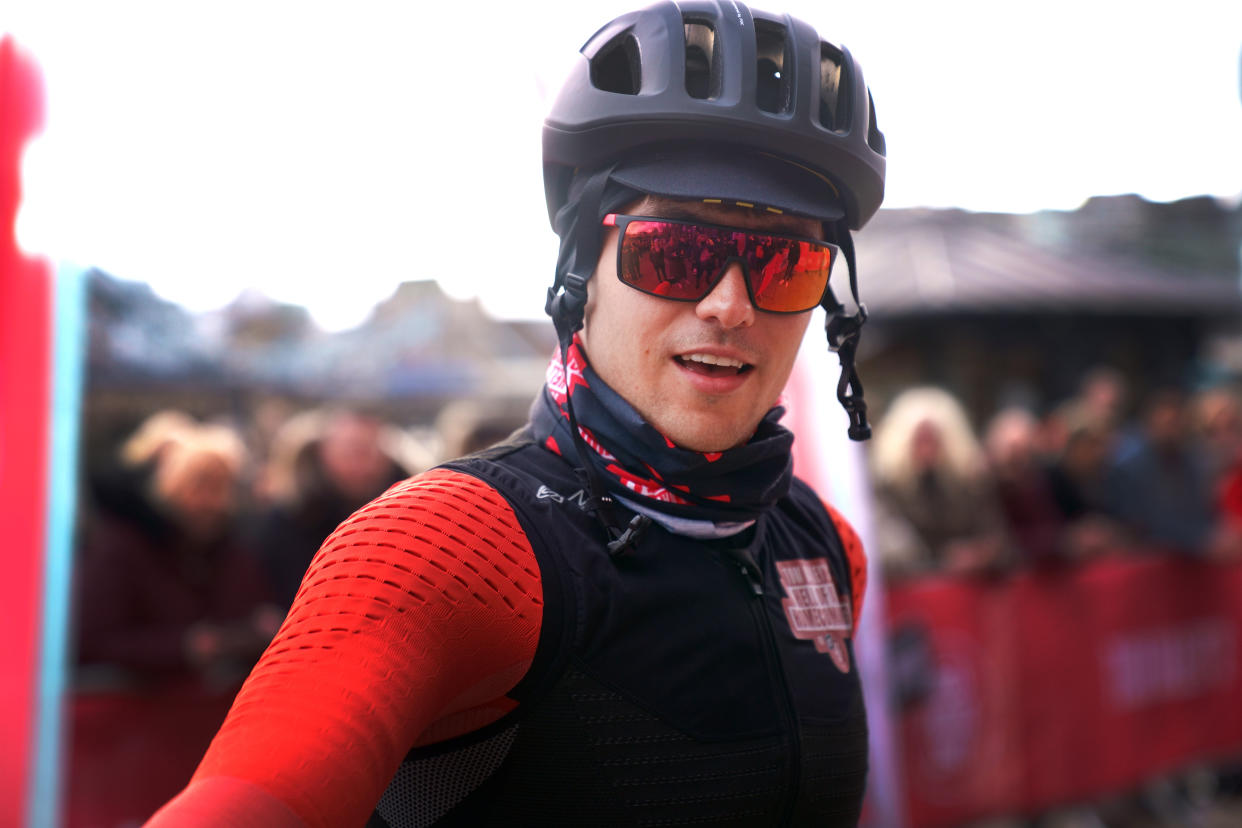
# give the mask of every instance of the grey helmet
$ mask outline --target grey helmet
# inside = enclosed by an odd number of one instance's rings
[[[850,229],[860,229],[879,207],[884,194],[885,144],[861,69],[848,50],[822,39],[810,25],[794,17],[754,11],[734,0],[687,0],[661,3],[621,16],[604,26],[587,41],[551,109],[543,126],[543,158],[546,200],[551,221],[565,203],[574,171],[591,171],[609,163],[669,145],[719,146],[773,155],[831,182]]]

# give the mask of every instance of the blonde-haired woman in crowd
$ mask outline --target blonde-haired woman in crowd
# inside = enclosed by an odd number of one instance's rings
[[[1005,529],[983,451],[959,402],[949,393],[933,386],[908,389],[894,399],[877,428],[871,459],[877,503],[876,549],[887,575],[898,578],[939,571],[963,573],[992,571],[1004,565],[1008,558]]]
[[[84,666],[112,671],[139,682],[194,679],[214,686],[242,679],[267,644],[280,619],[253,553],[242,540],[238,522],[240,486],[247,457],[243,444],[233,428],[201,424],[184,414],[163,412],[142,425],[120,451],[122,463],[150,466],[139,493],[144,501],[143,509],[98,509],[88,526],[76,573],[79,662]]]

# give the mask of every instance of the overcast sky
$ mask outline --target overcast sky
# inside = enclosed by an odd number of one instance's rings
[[[48,124],[24,158],[26,200],[17,226],[25,249],[151,283],[160,294],[196,309],[219,307],[248,286],[309,307],[320,323],[335,329],[356,323],[401,280],[435,277],[455,297],[481,296],[489,310],[505,316],[539,316],[556,249],[542,200],[539,123],[578,47],[606,20],[640,3],[564,1],[519,3],[100,2],[77,4],[19,0],[0,15],[0,29],[12,33],[43,67],[48,93]],[[864,69],[889,146],[887,207],[931,206],[1014,212],[1075,208],[1091,195],[1135,192],[1159,202],[1205,193],[1236,201],[1242,190],[1242,101],[1239,94],[1242,6],[1238,0],[1165,2],[840,2],[791,0],[753,5],[788,10],[850,48]]]

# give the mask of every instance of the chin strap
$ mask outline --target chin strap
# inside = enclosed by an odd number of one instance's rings
[[[837,388],[837,397],[849,417],[848,437],[855,441],[865,441],[871,437],[871,428],[867,420],[866,405],[863,396],[863,387],[855,366],[856,354],[862,327],[868,317],[865,305],[859,299],[857,284],[855,252],[848,226],[842,222],[834,226],[834,236],[845,257],[849,275],[850,291],[858,312],[849,315],[829,286],[821,303],[827,313],[826,332],[829,349],[839,355],[841,372]]]
[[[552,318],[557,335],[566,385],[566,408],[578,463],[575,470],[587,494],[582,506],[599,521],[608,536],[607,548],[611,556],[616,557],[635,547],[652,521],[646,515],[636,515],[623,530],[614,510],[615,501],[607,491],[592,463],[577,421],[570,392],[568,353],[575,333],[582,328],[587,297],[587,283],[593,273],[601,246],[603,231],[599,218],[599,204],[613,166],[609,166],[592,174],[587,180],[577,202],[566,207],[557,217],[558,229],[566,220],[574,223],[566,231],[574,234],[576,244],[564,246],[558,263],[554,285],[548,289],[544,311]]]
[[[600,203],[614,165],[596,171],[587,178],[577,199],[572,200],[562,207],[555,218],[556,229],[561,235],[572,234],[575,243],[562,245],[556,268],[554,284],[548,289],[545,304],[545,312],[552,318],[564,357],[575,333],[582,328],[585,307],[587,302],[587,283],[593,274],[602,245],[603,227],[600,221]]]

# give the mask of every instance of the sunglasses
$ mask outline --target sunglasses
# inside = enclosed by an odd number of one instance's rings
[[[619,228],[617,271],[620,281],[641,292],[677,301],[698,302],[708,295],[722,279],[730,263],[740,261],[753,307],[772,313],[796,313],[813,309],[823,298],[839,247],[828,242],[679,220],[607,214],[602,225]]]

